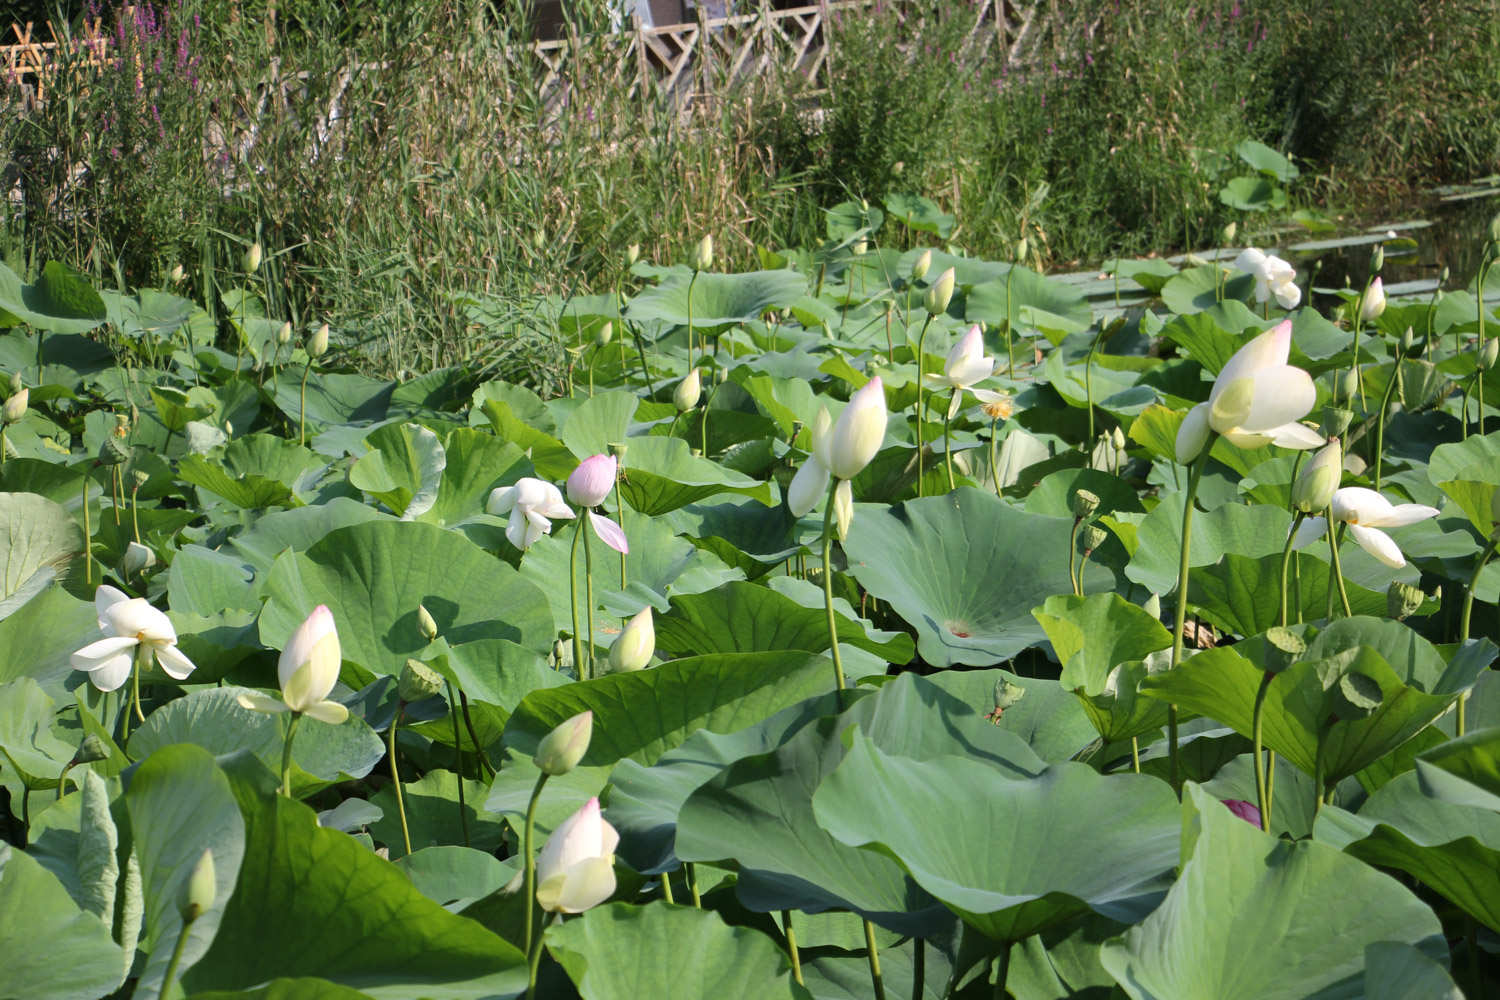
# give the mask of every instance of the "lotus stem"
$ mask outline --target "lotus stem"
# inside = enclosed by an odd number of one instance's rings
[[[579,543],[584,529],[583,518],[578,518],[573,542],[570,553],[569,574],[569,587],[571,607],[572,640],[575,670],[579,680],[587,679],[584,673],[585,667],[579,623],[579,613],[576,566]]]
[[[457,787],[458,791],[457,800],[459,817],[465,846],[470,846],[470,836],[465,797],[462,740],[462,732],[460,728],[459,708],[452,681],[445,681],[452,720],[455,747]]]
[[[794,978],[798,984],[804,984],[799,951],[796,939],[796,935],[792,920],[792,913],[788,910],[782,910],[781,914],[784,933],[786,940]]]
[[[1006,317],[1005,324],[1007,359],[1007,377],[1014,379],[1014,363],[1012,346],[1013,336],[1011,288],[1015,266],[1014,262],[1007,271],[1006,278]]]
[[[843,691],[846,686],[838,640],[831,575],[831,558],[834,506],[834,493],[838,485],[838,480],[832,479],[827,497],[822,534],[822,558],[824,603],[837,691]]]
[[[402,833],[405,852],[408,856],[412,851],[408,824],[404,808],[404,798],[398,766],[396,749],[398,729],[403,708],[402,704],[398,699],[398,705],[387,734],[387,746],[389,763]],[[289,752],[286,759],[289,763]]]
[[[1382,395],[1379,412],[1376,417],[1375,456],[1374,457],[1374,488],[1377,492],[1381,489],[1384,433],[1387,413],[1392,395],[1400,377],[1400,366],[1403,359],[1403,353],[1398,345],[1394,371]]]
[[[86,584],[92,585],[92,571],[91,532],[88,491],[89,477],[86,472],[82,482],[82,507],[86,576]],[[3,446],[0,446],[0,454],[3,454]]]
[[[139,484],[138,482],[133,485],[131,493],[131,513],[134,541],[139,544],[141,540],[140,535],[138,513],[138,500]]]
[[[1332,572],[1337,582],[1338,592],[1345,617],[1352,617],[1352,612],[1341,568],[1338,546],[1340,532],[1335,531],[1330,509],[1327,515],[1328,534],[1330,545]]]
[[[647,398],[651,397],[654,393],[647,363],[647,359],[643,340],[638,329],[632,326],[631,333],[637,347]]]
[[[952,443],[950,430],[951,426],[951,415],[960,390],[955,387],[950,398],[950,404],[944,418],[945,454],[945,467],[950,491],[956,489],[956,483],[953,470],[952,453]]]
[[[917,937],[914,943],[913,972],[913,979],[912,996],[913,1000],[923,1000],[925,983],[925,938]]]
[[[1081,517],[1075,516],[1068,546],[1068,569],[1074,596],[1082,597],[1082,590],[1076,566],[1077,538],[1083,520]]]
[[[145,665],[146,658],[150,655],[146,652],[146,646],[140,645],[131,671],[132,685],[131,701],[134,713],[140,724],[145,722],[140,691],[140,674]]]
[[[885,994],[882,975],[880,967],[878,950],[874,934],[874,924],[866,918],[864,922],[864,932],[867,949],[868,961],[875,1000],[885,1000]]]
[[[695,866],[692,862],[685,862],[685,875],[694,908],[702,909],[701,900]]]
[[[670,905],[675,905],[674,895],[671,885],[671,872],[662,872],[661,877],[662,894],[665,902]]]
[[[1252,736],[1252,750],[1257,797],[1257,803],[1260,811],[1262,832],[1270,833],[1270,802],[1265,761],[1262,752],[1263,741],[1262,736],[1264,702],[1268,694],[1270,685],[1275,675],[1269,671],[1264,671],[1255,698],[1253,709]]]
[[[1460,644],[1466,643],[1470,637],[1471,616],[1475,590],[1481,572],[1496,550],[1498,534],[1493,532],[1477,562],[1466,591],[1461,616],[1459,640]],[[1456,736],[1462,737],[1466,731],[1466,703],[1469,691],[1460,694],[1456,709]]]
[[[545,772],[540,772],[529,800],[524,824],[522,849],[523,853],[525,903],[524,938],[524,951],[530,955],[533,942],[534,915],[537,908],[535,897],[536,865],[533,847],[535,814],[543,788],[550,776]]]
[[[917,488],[917,495],[920,499],[924,494],[923,474],[924,470],[923,399],[923,385],[925,377],[925,338],[933,316],[929,312],[919,333],[917,348],[917,365],[918,369],[916,411]]]
[[[1488,251],[1482,256],[1480,269],[1476,281],[1478,320],[1478,357],[1483,358],[1486,341],[1486,308],[1484,298],[1485,277],[1491,261],[1491,255]],[[1483,368],[1476,372],[1479,434],[1484,435],[1484,393]]]
[[[280,793],[290,799],[292,793],[291,787],[292,749],[295,736],[302,717],[302,713],[292,711],[283,748]],[[393,775],[395,770],[394,755],[394,738],[392,738],[392,763]],[[403,815],[403,831],[405,828],[404,813]],[[397,784],[399,802],[399,780]],[[392,732],[396,729],[393,721]],[[406,852],[410,853],[409,843]]]
[[[458,694],[465,726],[475,750],[475,754],[480,768],[481,777],[493,777],[495,770],[489,763],[481,746],[470,712],[467,696],[460,687]]]
[[[580,516],[579,521],[579,531],[583,536],[583,545],[585,554],[586,618],[588,673],[589,679],[595,676],[595,658],[594,613],[595,609],[592,573],[592,562],[590,533],[584,530],[583,523],[587,518]]]
[[[172,995],[172,990],[182,958],[192,925],[196,918],[183,920],[162,982],[161,997],[166,997]]]
[[[1170,669],[1174,669],[1181,663],[1184,644],[1190,565],[1191,526],[1196,495],[1214,440],[1212,435],[1190,467],[1183,514],[1177,600],[1174,616],[1173,642]],[[1168,704],[1169,753],[1169,775],[1172,788],[1179,789],[1178,721],[1176,704]]]
[[[1132,767],[1134,773],[1140,774],[1141,770],[1139,750],[1139,736],[1132,736],[1131,741]]]
[[[997,496],[1001,496],[1002,488],[998,467],[997,452],[998,418],[992,419],[989,446],[989,454],[991,473]]]
[[[542,950],[543,934],[539,932],[528,950],[528,964],[529,980],[526,995],[526,1000],[532,1000],[535,994],[536,983]],[[551,915],[539,930],[544,932],[551,919]]]
[[[1299,511],[1294,517],[1290,531],[1283,549],[1280,570],[1280,605],[1279,624],[1284,627],[1289,624],[1288,607],[1288,572],[1293,551],[1293,543],[1298,529],[1306,517],[1305,513]],[[1296,472],[1294,468],[1293,476],[1295,481]]]

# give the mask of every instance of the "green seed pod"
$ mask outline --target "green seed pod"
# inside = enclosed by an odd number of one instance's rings
[[[1087,490],[1081,489],[1075,492],[1072,505],[1073,513],[1076,519],[1081,520],[1091,517],[1096,511],[1100,503],[1100,498],[1094,493]]]
[[[1089,524],[1082,529],[1081,536],[1082,549],[1087,553],[1091,553],[1106,541],[1108,537],[1107,531],[1096,524]]]
[[[1278,673],[1295,663],[1306,651],[1306,643],[1301,637],[1287,628],[1277,626],[1267,630],[1265,637],[1267,645],[1266,668],[1268,673]]]
[[[102,739],[94,734],[88,734],[81,743],[78,750],[73,759],[73,764],[85,764],[107,759],[109,755],[108,751]]]
[[[443,678],[424,663],[414,659],[407,659],[398,681],[398,695],[403,703],[413,703],[438,694],[443,688]]]
[[[110,436],[105,439],[101,445],[98,455],[98,460],[101,465],[114,466],[127,462],[131,456],[131,449],[121,438]]]
[[[1387,590],[1387,608],[1389,616],[1399,621],[1409,617],[1421,608],[1426,599],[1420,588],[1398,581],[1392,581]]]

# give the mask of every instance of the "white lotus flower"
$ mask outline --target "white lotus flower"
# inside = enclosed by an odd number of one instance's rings
[[[505,536],[516,548],[526,550],[544,534],[551,533],[551,519],[575,517],[574,511],[564,502],[560,489],[550,483],[525,476],[512,486],[497,488],[491,492],[486,505],[487,512],[496,516],[510,514]]]
[[[327,698],[338,679],[342,660],[340,643],[332,613],[326,605],[319,605],[290,636],[279,658],[278,677],[282,693],[281,701],[257,692],[242,692],[237,699],[242,707],[269,713],[288,711],[307,715],[333,725],[341,724],[349,716],[346,706]]]
[[[984,344],[981,327],[974,323],[948,353],[943,373],[928,375],[934,381],[959,389],[967,389],[993,374],[997,360],[984,355]]]
[[[151,605],[145,598],[130,598],[113,586],[103,585],[98,588],[95,601],[98,624],[105,637],[78,650],[71,657],[72,668],[88,673],[95,687],[104,692],[116,690],[129,678],[134,657],[145,649],[154,654],[159,665],[172,679],[183,680],[195,669],[195,665],[177,649],[175,630],[165,614]]]
[[[1437,516],[1440,510],[1430,506],[1418,504],[1394,505],[1374,490],[1362,487],[1344,487],[1334,493],[1330,508],[1333,520],[1347,524],[1349,533],[1360,546],[1382,563],[1392,568],[1402,568],[1406,561],[1398,546],[1382,529],[1400,527]],[[1322,537],[1327,532],[1327,520],[1321,516],[1304,520],[1293,541],[1293,548],[1300,548]]]
[[[1294,449],[1318,448],[1325,442],[1320,434],[1297,421],[1308,413],[1316,401],[1316,390],[1308,373],[1288,364],[1292,327],[1288,319],[1250,341],[1231,357],[1215,380],[1209,400],[1192,408],[1180,428],[1176,441],[1177,460],[1184,465],[1194,460],[1207,442],[1211,431],[1217,432],[1239,448],[1252,449],[1271,444]]]
[[[568,499],[586,509],[588,520],[596,535],[608,546],[623,554],[629,554],[628,540],[621,526],[591,509],[602,503],[614,486],[617,472],[617,459],[613,456],[599,454],[584,460],[570,476],[566,484]],[[509,527],[506,535],[511,536]]]
[[[1295,282],[1296,272],[1288,262],[1274,255],[1265,253],[1252,247],[1246,249],[1236,259],[1233,265],[1236,269],[1250,273],[1255,278],[1255,296],[1257,303],[1265,303],[1274,295],[1281,307],[1290,310],[1300,302],[1301,292]]]
[[[610,648],[609,661],[612,670],[626,672],[640,670],[648,666],[655,649],[654,618],[651,605],[647,605],[643,610],[631,618]]]
[[[787,501],[791,513],[799,518],[809,513],[828,492],[830,473],[826,464],[826,443],[833,422],[825,406],[820,408],[810,430],[812,449],[811,453],[795,475],[787,490]]]
[[[556,828],[538,856],[536,864],[537,903],[548,912],[581,913],[607,900],[615,892],[616,882],[613,866],[613,853],[619,841],[617,830],[602,818],[598,798],[594,797]]]
[[[1359,311],[1361,319],[1366,322],[1372,322],[1384,313],[1387,305],[1387,301],[1383,287],[1383,282],[1380,277],[1376,277],[1359,300]]]
[[[826,439],[826,443],[819,458],[832,475],[840,479],[851,480],[871,461],[884,442],[888,416],[881,378],[876,376],[853,394]]]

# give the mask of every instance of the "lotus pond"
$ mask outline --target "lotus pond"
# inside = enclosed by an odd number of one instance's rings
[[[762,255],[762,270],[722,274],[707,239],[685,264],[637,260],[620,294],[534,303],[533,318],[572,359],[564,384],[526,388],[462,366],[391,383],[360,374],[356,331],[294,330],[244,287],[208,311],[166,289],[102,292],[59,263],[27,282],[0,266],[0,368],[11,381],[0,434],[0,833],[0,998],[647,997],[1394,998],[1482,996],[1500,962],[1500,689],[1496,679],[1500,430],[1485,432],[1500,397],[1493,231],[1468,288],[1406,295],[1379,280],[1383,261],[1417,249],[1401,232],[1370,240],[1367,280],[1312,296],[1307,275],[1274,253],[1235,248],[1213,262],[1111,261],[1101,276],[1048,277],[1019,263],[884,245],[938,240],[952,220],[919,198],[890,213],[851,201],[829,212],[826,244]],[[461,302],[480,325],[496,303]]]

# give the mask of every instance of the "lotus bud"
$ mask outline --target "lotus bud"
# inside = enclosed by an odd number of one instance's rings
[[[1029,240],[1024,237],[1016,242],[1015,251],[1015,259],[1019,262],[1025,262],[1030,250]]]
[[[1387,608],[1389,616],[1399,621],[1405,620],[1421,608],[1425,600],[1425,595],[1418,587],[1398,581],[1392,581],[1387,590]]]
[[[562,776],[575,768],[585,755],[591,739],[593,719],[592,711],[585,711],[564,721],[553,729],[541,740],[533,760],[538,769],[549,776]]]
[[[1082,529],[1081,536],[1082,548],[1085,553],[1091,553],[1106,542],[1108,537],[1108,532],[1096,524],[1089,524]]]
[[[1450,269],[1445,265],[1441,270],[1439,276],[1439,287],[1438,292],[1441,293],[1443,286],[1445,286],[1450,277]]]
[[[311,357],[318,358],[324,355],[329,347],[329,326],[326,322],[320,325],[308,342],[307,351]]]
[[[603,348],[612,342],[614,331],[612,322],[605,322],[597,331],[595,337],[595,343],[596,347]]]
[[[1302,638],[1288,628],[1276,626],[1267,630],[1265,634],[1266,646],[1266,672],[1276,674],[1286,669],[1299,660],[1306,651],[1306,643]]]
[[[1500,243],[1500,214],[1496,214],[1490,221],[1488,227],[1488,238],[1491,243]]]
[[[1100,504],[1100,499],[1098,495],[1085,489],[1080,489],[1075,492],[1072,502],[1072,508],[1075,519],[1081,521],[1093,516]]]
[[[1124,450],[1127,444],[1125,436],[1120,426],[1116,425],[1110,432],[1110,437],[1112,445],[1118,450]]]
[[[609,658],[612,671],[639,671],[649,664],[655,648],[655,636],[652,609],[649,605],[629,620],[621,634],[610,647]]]
[[[186,275],[183,266],[179,264],[172,268],[168,275],[169,281],[174,284],[180,283]]]
[[[420,661],[408,657],[398,680],[398,696],[403,703],[413,703],[437,695],[443,688],[443,677]]]
[[[1223,804],[1236,816],[1250,823],[1258,829],[1262,828],[1262,818],[1259,808],[1248,801],[1235,799],[1223,799]]]
[[[278,345],[285,345],[290,342],[292,335],[292,324],[288,321],[282,324],[277,333],[276,338]]]
[[[1160,595],[1152,592],[1142,606],[1145,611],[1154,618],[1160,619],[1161,613],[1161,600]]]
[[[930,269],[932,261],[932,250],[928,248],[922,251],[915,260],[912,267],[911,275],[912,281],[921,281],[926,275]]]
[[[1232,221],[1223,227],[1222,233],[1223,241],[1227,244],[1232,244],[1236,238],[1237,232],[1237,222]]]
[[[1366,322],[1370,322],[1378,318],[1385,310],[1387,303],[1383,288],[1383,283],[1381,277],[1375,277],[1360,299],[1359,311],[1361,319]]]
[[[614,487],[617,470],[617,460],[612,455],[592,455],[579,464],[567,480],[566,488],[569,501],[583,508],[594,508],[601,504]]]
[[[866,466],[879,450],[884,441],[888,415],[881,378],[875,377],[854,393],[828,434],[826,447],[827,469],[837,479],[852,480]]]
[[[99,736],[91,733],[85,736],[73,758],[73,764],[85,764],[107,759],[109,754],[105,744]]]
[[[1194,461],[1208,444],[1212,431],[1207,407],[1199,405],[1189,410],[1179,427],[1175,442],[1175,457],[1178,463],[1185,465]]]
[[[122,560],[121,568],[126,576],[136,575],[155,565],[157,560],[154,551],[141,543],[130,541]]]
[[[1316,513],[1328,509],[1342,477],[1343,456],[1341,446],[1337,437],[1330,437],[1327,444],[1302,469],[1292,488],[1291,495],[1293,506],[1305,513]]]
[[[972,475],[972,467],[966,452],[956,452],[952,457],[954,466],[957,471],[964,476],[968,476]]]
[[[1500,339],[1490,337],[1479,352],[1479,367],[1481,371],[1488,371],[1495,367],[1497,360],[1500,360]]]
[[[421,633],[429,643],[435,641],[439,633],[437,624],[429,611],[420,603],[417,610],[418,627]]]
[[[16,371],[10,376],[9,383],[9,392],[12,394],[19,393],[25,386],[20,372]]]
[[[1370,273],[1374,275],[1378,274],[1382,270],[1385,257],[1385,248],[1383,244],[1377,244],[1372,251],[1370,262]]]
[[[1335,397],[1347,400],[1352,399],[1359,386],[1359,375],[1351,369],[1343,371],[1338,380]]]
[[[626,254],[627,267],[632,267],[640,258],[640,244],[631,244],[627,247]]]
[[[852,494],[852,484],[847,480],[840,480],[834,490],[833,507],[835,522],[839,540],[844,541],[847,537],[854,513]]]
[[[714,244],[712,234],[706,234],[696,246],[693,258],[693,266],[695,270],[703,271],[712,268],[714,257]]]
[[[205,849],[193,868],[189,877],[182,887],[179,902],[179,910],[184,924],[191,924],[214,905],[216,894],[216,872],[211,849]]]
[[[686,412],[693,409],[698,403],[701,396],[701,376],[698,368],[693,368],[678,385],[673,394],[673,402],[679,412]]]
[[[29,389],[23,388],[8,398],[0,409],[0,418],[6,424],[13,424],[23,419],[27,412],[29,397]]]
[[[263,256],[263,247],[258,241],[253,243],[245,254],[243,260],[243,265],[244,271],[248,274],[256,272],[261,264]]]
[[[950,267],[941,274],[935,283],[928,288],[925,297],[925,305],[928,312],[935,316],[945,313],[951,301],[956,281],[956,274],[954,268]]]
[[[1411,354],[1416,344],[1416,338],[1412,327],[1408,326],[1400,338],[1399,347],[1402,354]]]

